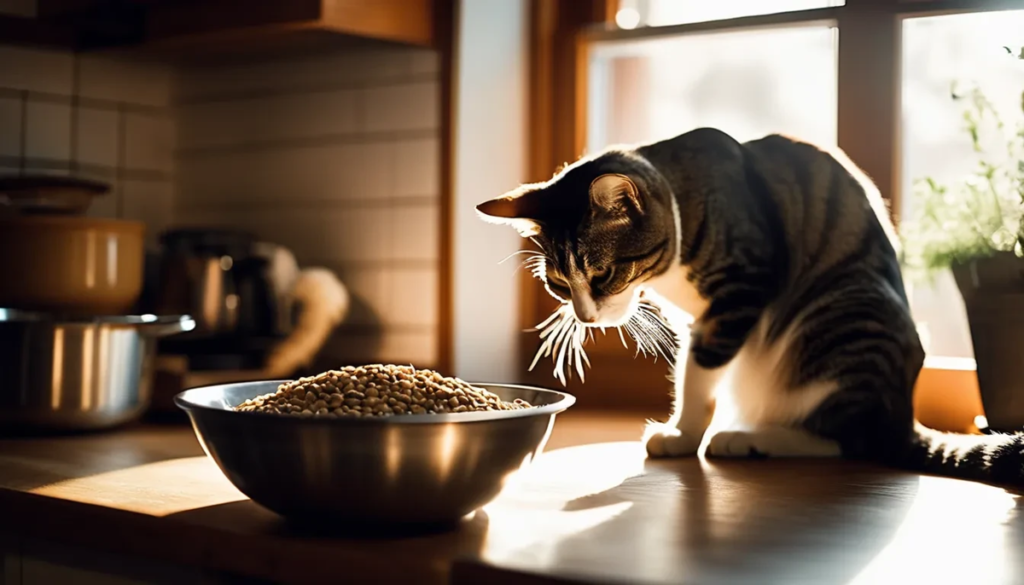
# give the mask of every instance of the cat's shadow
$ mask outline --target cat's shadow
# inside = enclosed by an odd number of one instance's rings
[[[886,474],[878,469],[850,466],[841,480],[827,477],[838,468],[832,461],[823,469],[818,461],[706,461],[696,458],[674,461],[646,460],[643,473],[629,478],[613,488],[567,502],[562,511],[580,512],[624,504],[629,506],[614,519],[559,541],[552,553],[561,565],[586,567],[590,571],[606,569],[614,575],[649,575],[654,581],[693,582],[847,583],[861,573],[891,542],[906,516],[917,492],[917,476]],[[613,543],[614,554],[602,559],[593,555],[595,543]],[[901,497],[890,497],[893,490]]]

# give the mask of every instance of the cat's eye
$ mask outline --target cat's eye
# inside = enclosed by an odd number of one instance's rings
[[[546,272],[546,277],[549,282],[554,284],[564,286],[562,287],[568,286],[567,280],[561,276],[562,275],[549,266]]]
[[[591,278],[591,285],[600,285],[606,283],[614,272],[611,266],[606,266],[593,272]]]

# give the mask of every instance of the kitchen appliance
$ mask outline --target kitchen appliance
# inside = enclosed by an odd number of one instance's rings
[[[235,487],[256,502],[284,516],[301,520],[371,523],[375,525],[452,524],[497,497],[508,477],[542,453],[556,416],[573,405],[576,398],[566,393],[523,386],[476,384],[506,400],[524,399],[535,407],[519,410],[445,414],[408,415],[374,418],[303,418],[285,415],[237,412],[231,409],[246,400],[276,391],[282,380],[220,385],[189,390],[175,397],[175,403],[188,413],[201,445]]]
[[[283,307],[271,281],[268,258],[260,256],[255,251],[256,238],[246,232],[212,229],[179,229],[163,233],[160,239],[162,248],[154,297],[154,313],[188,313],[196,320],[196,329],[189,334],[160,344],[161,354],[187,355],[189,370],[243,370],[260,368],[270,347],[288,333],[278,316]]]
[[[194,323],[189,316],[158,317],[154,315],[79,317],[62,317],[51,314],[0,308],[0,433],[35,431],[72,431],[108,428],[133,420],[148,406],[150,398],[150,375],[156,338],[192,329]]]
[[[151,415],[161,417],[183,416],[182,411],[174,407],[173,397],[184,389],[202,385],[294,376],[313,361],[335,327],[346,317],[350,303],[347,290],[331,271],[321,268],[300,269],[293,254],[283,246],[260,240],[246,232],[223,229],[181,229],[169,231],[161,235],[162,250],[148,261],[150,271],[142,297],[142,308],[157,314],[191,314],[197,322],[194,331],[159,341]]]
[[[159,262],[160,270],[160,287],[155,300],[160,311],[191,311],[198,324],[191,338],[231,334],[255,336],[271,336],[281,333],[274,318],[277,310],[267,271],[269,260],[254,253],[255,238],[248,233],[223,230],[204,230],[182,229],[164,233],[161,237],[162,257]]]
[[[317,273],[299,269],[293,254],[283,246],[261,241],[246,232],[218,229],[176,229],[161,235],[162,248],[156,281],[152,286],[153,312],[159,314],[191,314],[196,321],[196,329],[190,333],[160,342],[161,355],[187,356],[189,371],[262,370],[275,349],[307,332],[296,330],[295,325],[310,308],[298,300],[297,285]],[[344,306],[323,316],[328,333],[343,317],[347,307],[347,292],[332,274],[327,278],[317,278],[311,294],[318,298],[327,297]],[[315,353],[324,339],[318,339],[311,349]]]

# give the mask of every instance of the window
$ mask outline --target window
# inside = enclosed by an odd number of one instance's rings
[[[637,26],[662,26],[713,21],[748,16],[773,14],[844,5],[845,0],[621,0],[615,21],[623,28],[633,28]]]
[[[667,138],[700,126],[716,126],[742,142],[780,131],[830,146],[836,143],[836,28],[826,25],[798,25],[761,30],[684,35],[642,40],[597,42],[591,50],[588,101],[588,150],[598,150],[610,144],[648,141]]]
[[[984,125],[981,143],[985,155],[974,152],[962,115],[966,104],[952,99],[952,91],[963,92],[975,86],[982,91],[1006,124],[1006,131],[1012,131],[1022,119],[1021,96],[1024,91],[1024,62],[1010,58],[1003,46],[1020,47],[1024,42],[1024,10],[909,18],[903,21],[902,80],[901,200],[900,213],[901,217],[913,217],[915,200],[910,195],[916,181],[929,177],[945,185],[960,180],[977,166],[982,156],[991,162],[1004,151],[1005,139],[993,124]],[[973,357],[970,333],[961,297],[950,273],[946,270],[931,286],[919,284],[911,288],[912,309],[922,329],[922,337],[930,354],[951,357]]]
[[[1024,41],[1024,10],[1006,10],[1006,3],[983,0],[964,4],[966,11],[1000,10],[930,15],[931,0],[847,3],[841,0],[620,0],[616,19],[620,30],[593,33],[588,44],[586,147],[591,152],[611,144],[655,141],[701,126],[716,126],[743,142],[778,131],[824,145],[839,144],[862,166],[874,155],[866,169],[884,193],[897,201],[897,218],[914,215],[913,185],[928,176],[941,182],[956,181],[977,166],[979,154],[974,153],[962,119],[963,103],[950,99],[952,83],[982,88],[1011,130],[1021,115],[1021,94],[1024,89],[1024,62],[1008,58],[1004,46],[1020,48]],[[941,274],[934,284],[907,282],[913,311],[930,357],[972,358],[973,351],[963,303],[950,273]],[[862,87],[881,87],[882,100],[864,106]],[[890,34],[890,48],[872,53],[876,34]],[[891,93],[888,115],[874,117]],[[902,27],[902,36],[885,23],[890,18]],[[899,79],[891,74],[899,64]]]

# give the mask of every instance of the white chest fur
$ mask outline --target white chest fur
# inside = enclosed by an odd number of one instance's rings
[[[684,266],[676,264],[664,273],[645,282],[644,286],[654,290],[659,296],[687,314],[693,319],[699,318],[707,308],[709,302],[701,296],[694,285],[687,279],[688,273]]]
[[[754,428],[760,426],[791,426],[803,420],[826,398],[835,391],[836,385],[830,381],[816,382],[800,388],[794,388],[789,385],[793,351],[797,351],[792,345],[793,335],[788,331],[772,343],[768,343],[765,336],[768,320],[764,316],[733,360],[726,367],[726,374],[717,387],[718,406],[715,426],[719,428]],[[659,305],[680,338],[684,340],[688,338],[685,331],[694,318],[699,317],[706,309],[708,304],[685,278],[685,269],[680,267],[644,284],[655,291],[650,296]]]
[[[796,389],[790,385],[794,351],[792,329],[788,331],[772,343],[766,341],[768,319],[764,317],[729,366],[729,370],[719,389],[720,404],[733,415],[731,423],[724,421],[727,426],[754,427],[762,425],[791,426],[803,420],[826,398],[836,390],[836,384],[831,381],[818,381]]]
[[[700,317],[707,308],[708,302],[700,296],[696,288],[688,279],[688,270],[681,264],[681,246],[677,246],[676,254],[671,267],[664,273],[644,283],[644,288],[652,289],[661,297],[673,305],[677,309],[685,312],[691,321]],[[681,220],[680,211],[677,201],[672,197],[671,204],[675,242],[681,242]]]

